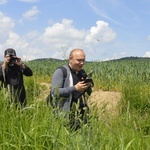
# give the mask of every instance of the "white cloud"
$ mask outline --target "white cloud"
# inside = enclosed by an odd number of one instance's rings
[[[25,40],[16,33],[12,32],[9,32],[9,37],[6,41],[6,45],[9,47],[15,47],[17,49],[23,49],[27,47],[28,45],[29,44],[25,41],[27,40]]]
[[[111,60],[115,59],[119,59],[120,57],[124,57],[128,54],[125,52],[120,52],[116,53],[116,52],[112,54],[111,58],[108,59],[108,60],[112,59]]]
[[[72,24],[73,24],[73,21],[71,20],[63,19],[61,23],[56,23],[51,26],[50,26],[46,28],[44,33],[42,37],[41,37],[44,41],[44,42],[48,44],[51,43],[64,43],[69,44],[71,40],[73,44],[74,43],[80,43],[82,46],[84,41],[87,44],[98,44],[97,39],[101,40],[101,42],[106,42],[106,43],[111,41],[115,39],[116,35],[116,33],[107,25],[109,24],[103,21],[98,21],[96,22],[97,26],[95,26],[91,27],[91,29],[87,31],[83,30],[79,30],[75,28]]]
[[[0,0],[0,6],[2,4],[6,4],[7,2],[7,0]]]
[[[89,32],[86,36],[86,40],[85,38],[86,43],[90,43],[92,42],[97,43],[97,41],[100,42],[109,42],[115,39],[116,37],[116,33],[109,27],[108,23],[107,23],[103,21],[97,21],[96,24],[96,26],[91,27],[91,28]]]
[[[75,29],[73,25],[72,26],[73,21],[72,20],[64,19],[63,19],[61,23],[56,23],[51,26],[50,26],[46,28],[44,33],[42,37],[43,41],[48,44],[49,42],[52,43],[67,43],[69,44],[71,40],[77,41],[82,40],[83,40],[85,36],[85,32],[80,30]]]
[[[144,55],[143,57],[150,57],[150,51],[147,51]]]
[[[40,13],[36,6],[33,6],[32,8],[25,13],[23,14],[23,18],[27,20],[33,20],[37,19],[37,14],[39,14]]]
[[[0,37],[1,41],[8,36],[8,32],[13,29],[13,28],[15,24],[13,20],[9,17],[5,16],[0,10]]]
[[[107,23],[102,21],[98,21],[96,22],[96,26],[91,27],[89,30],[82,30],[78,29],[73,26],[73,21],[68,19],[63,19],[62,22],[58,22],[53,24],[53,25],[48,26],[43,33],[39,33],[38,31],[32,31],[23,36],[21,36],[18,34],[10,30],[6,32],[9,36],[8,37],[3,44],[6,48],[11,47],[12,47],[17,50],[17,54],[27,60],[29,60],[39,58],[56,58],[63,59],[67,57],[66,55],[74,48],[78,47],[84,49],[92,58],[91,54],[93,54],[93,49],[94,51],[97,47],[101,43],[95,40],[100,37],[103,41],[103,43],[107,43],[115,39],[116,34],[112,30]],[[3,48],[2,52],[5,49]]]

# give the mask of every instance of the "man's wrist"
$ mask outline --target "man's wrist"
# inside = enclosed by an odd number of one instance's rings
[[[26,66],[25,65],[23,62],[21,65],[22,70],[23,69],[24,70]]]
[[[3,63],[2,66],[3,69],[6,69],[7,65],[7,63]]]

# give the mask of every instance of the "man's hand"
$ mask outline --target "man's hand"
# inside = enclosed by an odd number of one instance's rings
[[[16,57],[17,61],[13,63],[19,66],[23,69],[25,69],[25,66],[21,59],[21,58]]]
[[[2,65],[2,69],[3,67],[4,71],[9,63],[9,58],[8,60],[5,56],[4,61]]]
[[[90,83],[84,83],[84,81],[82,81],[78,82],[75,86],[75,87],[78,92],[82,92],[86,90],[90,85],[92,83],[88,82]]]

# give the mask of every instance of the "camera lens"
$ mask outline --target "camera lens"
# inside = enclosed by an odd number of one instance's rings
[[[10,56],[10,63],[14,63],[17,62],[17,58],[16,58],[12,56],[11,58]]]

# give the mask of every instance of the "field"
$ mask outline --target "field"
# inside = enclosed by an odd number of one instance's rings
[[[3,89],[0,90],[0,108],[1,112],[0,119],[0,150],[45,150],[150,150],[150,73],[150,58],[131,58],[129,59],[124,59],[101,62],[100,61],[86,62],[84,68],[88,72],[94,69],[93,77],[94,83],[93,92],[89,100],[91,112],[89,121],[91,125],[82,125],[80,129],[76,131],[70,131],[68,127],[64,125],[64,121],[61,117],[54,115],[52,108],[46,105],[45,99],[49,92],[52,75],[55,69],[60,66],[68,62],[64,61],[52,59],[41,59],[28,62],[24,62],[33,70],[34,75],[31,77],[25,77],[25,85],[27,93],[27,99],[28,103],[26,108],[22,109],[16,109],[13,105],[8,105],[7,99],[8,97],[7,91]]]

